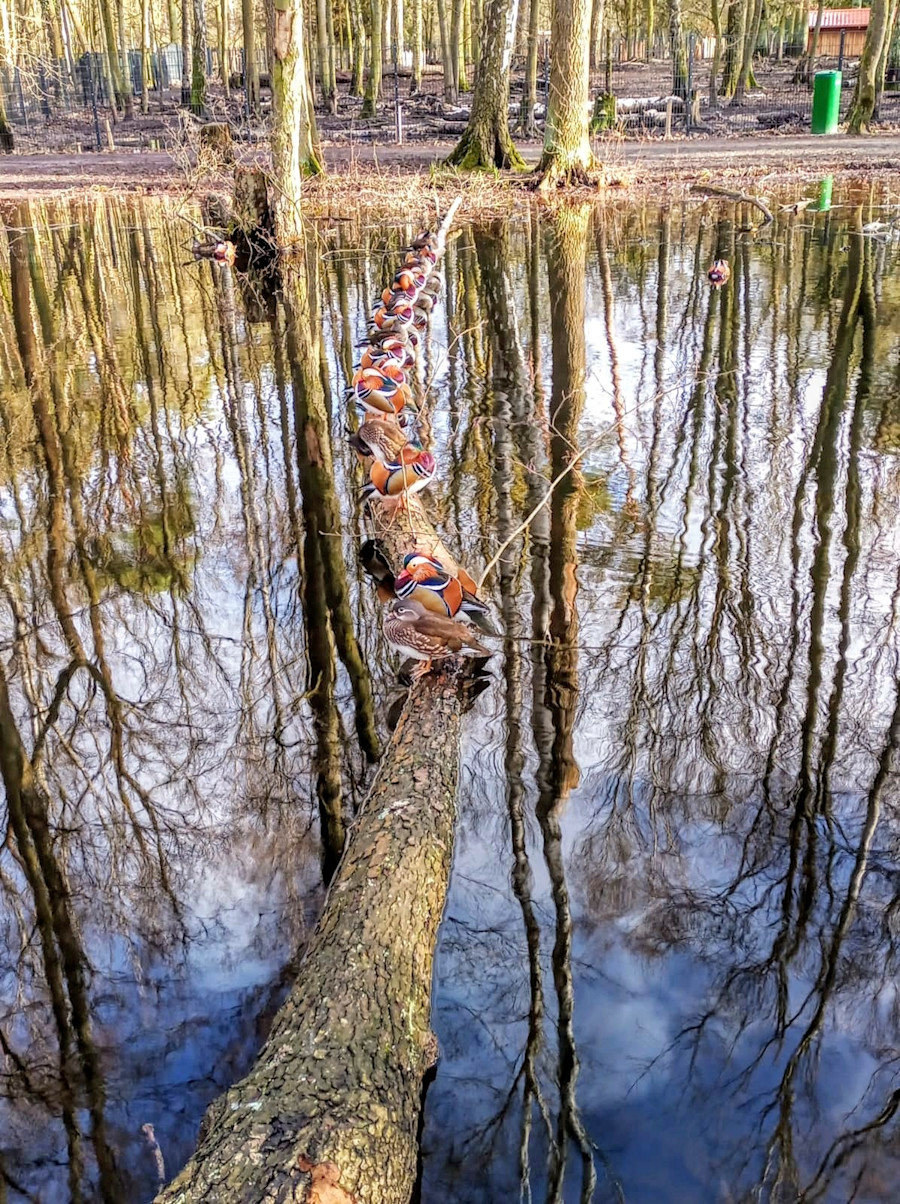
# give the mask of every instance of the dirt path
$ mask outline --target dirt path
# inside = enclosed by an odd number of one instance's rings
[[[740,170],[781,174],[835,171],[848,175],[896,175],[900,183],[900,133],[870,137],[792,135],[786,136],[715,138],[689,140],[600,143],[601,156],[612,166],[623,166],[637,180],[707,169],[719,174]],[[184,187],[183,177],[167,152],[133,153],[118,151],[95,154],[41,155],[0,157],[0,197],[20,197],[25,193],[69,193],[92,188],[132,191],[174,191]],[[375,145],[365,142],[354,146],[336,145],[325,148],[327,166],[339,174],[354,168],[392,172],[402,169],[412,171],[425,168],[444,157],[450,144]],[[541,148],[534,142],[519,147],[528,162],[536,162]]]

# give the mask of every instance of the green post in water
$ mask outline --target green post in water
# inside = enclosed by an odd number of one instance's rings
[[[811,130],[813,134],[833,134],[837,132],[840,104],[842,72],[834,70],[815,73],[814,82]]]
[[[818,203],[816,207],[819,212],[825,212],[831,209],[832,201],[832,196],[834,179],[833,175],[829,175],[820,180]]]

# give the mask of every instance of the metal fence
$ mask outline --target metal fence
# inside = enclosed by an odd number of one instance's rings
[[[738,98],[717,97],[713,88],[713,61],[709,41],[689,37],[687,75],[681,90],[688,99],[677,96],[672,61],[658,43],[652,56],[642,57],[646,47],[607,38],[603,65],[591,75],[592,96],[601,98],[596,111],[599,127],[630,138],[808,131],[810,127],[813,82],[798,78],[799,47],[785,47],[786,53],[758,55],[754,61],[755,84]],[[30,60],[11,70],[0,67],[0,85],[16,151],[69,153],[109,148],[154,149],[164,146],[178,127],[182,105],[182,51],[173,43],[151,54],[146,94],[141,52],[129,51],[126,62],[134,99],[134,120],[118,123],[111,100],[108,65],[104,54],[88,53],[72,64]],[[208,100],[213,118],[240,121],[245,112],[242,52],[229,53],[225,66],[229,88],[223,87],[217,50],[207,50]],[[842,69],[841,117],[847,114],[858,68],[857,58],[818,59],[818,69]],[[900,122],[900,68],[891,67],[878,115],[882,121]],[[428,100],[435,115],[441,108],[442,76],[429,74],[416,103],[422,108]],[[545,102],[549,79],[549,39],[541,40],[539,98]],[[517,105],[522,89],[525,63],[513,62],[512,101]],[[258,66],[265,85],[267,66],[264,46],[258,53]],[[390,107],[390,78],[385,76],[386,107]],[[259,124],[254,136],[265,137],[265,127]],[[720,64],[728,47],[722,47]]]

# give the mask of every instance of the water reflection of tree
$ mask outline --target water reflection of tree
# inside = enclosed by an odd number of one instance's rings
[[[851,228],[819,403],[793,458],[775,452],[793,488],[782,478],[762,492],[751,414],[754,348],[746,333],[757,318],[746,243],[730,245],[732,291],[710,299],[697,380],[667,470],[659,474],[651,435],[645,495],[665,507],[676,495],[676,460],[687,443],[680,565],[687,561],[690,508],[702,517],[705,559],[686,596],[674,591],[648,627],[640,582],[647,556],[640,559],[622,614],[599,662],[618,710],[629,717],[613,725],[612,747],[630,724],[631,774],[625,774],[624,748],[605,761],[622,794],[606,799],[576,861],[596,917],[639,906],[645,915],[628,944],[647,957],[688,948],[710,973],[707,1005],[684,1029],[665,1057],[677,1055],[698,1094],[725,1093],[730,1108],[753,1101],[750,1115],[761,1137],[716,1151],[729,1184],[765,1199],[819,1199],[878,1178],[866,1155],[886,1127],[892,1133],[898,1098],[890,1060],[877,1070],[844,1132],[829,1144],[810,1143],[818,1061],[830,1017],[846,1009],[871,1010],[870,1024],[877,1027],[875,998],[893,973],[898,952],[890,925],[875,918],[891,895],[877,843],[895,843],[884,817],[896,766],[898,690],[876,682],[877,654],[856,636],[870,608],[886,609],[869,584],[863,555],[886,534],[871,476],[863,472],[865,415],[870,406],[876,329],[874,261],[857,213]],[[777,355],[795,381],[803,328],[795,310],[784,307],[775,326],[794,331]],[[689,885],[703,848],[697,833],[713,823],[723,847],[705,885]],[[786,517],[760,519],[753,507],[786,501]],[[809,256],[807,235],[790,231],[785,237]],[[868,731],[854,717],[862,697],[868,700]],[[787,613],[776,579],[787,569]],[[780,282],[793,306],[799,302],[790,279]],[[794,412],[787,420],[802,431],[806,416]],[[648,520],[657,527],[658,505],[651,503]]]

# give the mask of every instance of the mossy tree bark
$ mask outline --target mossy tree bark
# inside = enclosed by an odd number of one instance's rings
[[[853,100],[847,119],[847,132],[853,134],[866,133],[873,118],[877,101],[878,71],[888,27],[888,0],[872,0],[869,23],[866,33]]]
[[[300,211],[300,200],[303,176],[323,171],[304,52],[303,10],[301,0],[274,0],[274,30],[271,81],[274,120],[272,138],[273,175],[275,196],[272,205],[276,242],[284,251],[302,242],[304,233]]]
[[[688,76],[687,51],[683,28],[683,20],[681,0],[669,0],[669,35],[673,64],[673,94],[684,99],[687,97],[687,82]]]
[[[477,72],[470,115],[465,133],[447,159],[447,163],[466,169],[524,169],[524,162],[516,150],[509,129],[509,69],[519,0],[487,0],[485,15],[481,57]]]
[[[328,34],[327,0],[316,0],[316,38],[320,89],[324,108],[330,113],[335,113],[337,109],[337,99],[332,57]]]
[[[116,109],[128,119],[133,118],[133,98],[128,73],[123,73],[116,33],[116,23],[113,5],[114,0],[101,0],[100,7],[104,37],[108,59],[107,65],[113,88]]]
[[[361,97],[365,94],[363,84],[365,61],[366,39],[365,23],[363,17],[361,0],[350,0],[350,6],[354,30],[352,57],[351,77],[349,90],[349,94],[354,97]]]
[[[382,0],[370,0],[371,8],[371,34],[369,44],[369,68],[362,114],[363,118],[376,116],[381,87],[383,50],[382,28],[383,8]]]
[[[594,164],[589,135],[589,45],[591,0],[554,0],[550,50],[551,62],[549,86],[550,90],[543,153],[538,169],[538,183],[541,188],[549,189],[561,183],[587,183]]]

